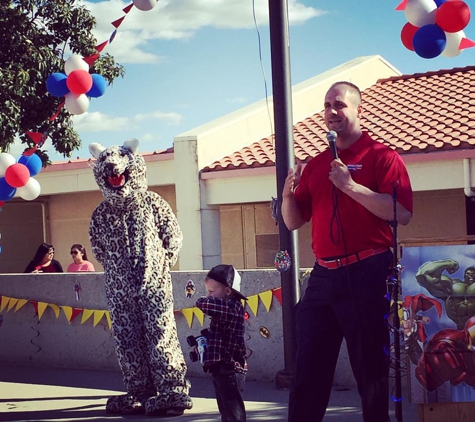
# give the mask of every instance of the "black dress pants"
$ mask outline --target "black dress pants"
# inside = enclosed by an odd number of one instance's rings
[[[389,332],[385,317],[389,311],[389,302],[386,296],[386,284],[392,259],[392,252],[388,251],[347,266],[332,270],[327,269],[316,264],[309,278],[307,290],[296,308],[295,320],[297,345],[294,380],[290,395],[289,408],[289,422],[321,422],[327,408],[342,339],[346,340],[351,367],[356,380],[362,403],[363,422],[388,422],[389,393],[388,388],[389,362]]]

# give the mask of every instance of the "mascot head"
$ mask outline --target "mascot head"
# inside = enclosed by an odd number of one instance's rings
[[[136,153],[138,149],[139,142],[135,139],[129,139],[121,146],[114,146],[106,148],[97,143],[90,144],[89,149],[91,154],[97,160],[93,168],[95,179],[106,201],[119,205],[123,203],[127,200],[131,200],[139,192],[147,191],[146,168],[145,161],[142,156]]]

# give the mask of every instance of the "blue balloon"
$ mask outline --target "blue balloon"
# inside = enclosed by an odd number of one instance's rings
[[[7,201],[14,197],[15,194],[17,189],[11,186],[6,182],[5,177],[0,177],[0,201]]]
[[[107,83],[105,79],[102,75],[98,74],[92,74],[93,83],[92,87],[86,94],[87,96],[96,98],[102,96],[105,92],[107,85]]]
[[[440,27],[435,24],[429,24],[424,26],[423,26],[416,31],[413,38],[413,44],[414,50],[420,57],[428,59],[434,58],[440,55],[445,48],[447,42],[445,32]]]
[[[442,4],[446,2],[448,0],[434,0],[437,6],[438,9]]]
[[[67,86],[67,76],[62,73],[53,73],[47,78],[46,85],[48,92],[52,95],[56,97],[62,97],[71,92]]]
[[[20,163],[26,166],[30,172],[30,176],[34,176],[36,175],[41,171],[42,167],[42,162],[39,156],[38,155],[33,153],[32,155],[28,156],[23,155],[19,158],[18,163]]]

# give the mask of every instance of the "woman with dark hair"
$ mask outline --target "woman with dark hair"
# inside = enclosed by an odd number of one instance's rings
[[[57,260],[53,259],[54,253],[54,249],[53,245],[46,243],[42,243],[38,248],[33,260],[30,261],[25,270],[24,273],[44,273],[63,272],[63,269],[61,265]]]
[[[95,269],[92,263],[87,260],[87,254],[85,249],[80,243],[72,245],[70,253],[72,257],[74,262],[68,266],[67,272],[75,272],[90,271],[94,272]]]

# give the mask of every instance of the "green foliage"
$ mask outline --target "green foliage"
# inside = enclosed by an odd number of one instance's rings
[[[95,47],[98,43],[91,32],[96,23],[89,10],[74,0],[20,0],[14,1],[0,0],[0,151],[9,151],[16,137],[26,144],[25,148],[33,147],[34,143],[24,133],[28,131],[48,133],[55,150],[67,157],[81,146],[81,140],[73,127],[70,113],[63,107],[56,119],[50,122],[49,118],[54,115],[58,107],[65,99],[51,96],[46,89],[46,80],[53,72],[64,72],[65,55],[73,53],[87,57],[96,53]],[[101,54],[91,69],[90,73],[100,73],[110,85],[114,79],[125,74],[124,68],[116,63],[110,54]],[[46,165],[49,161],[46,151],[37,151]]]

